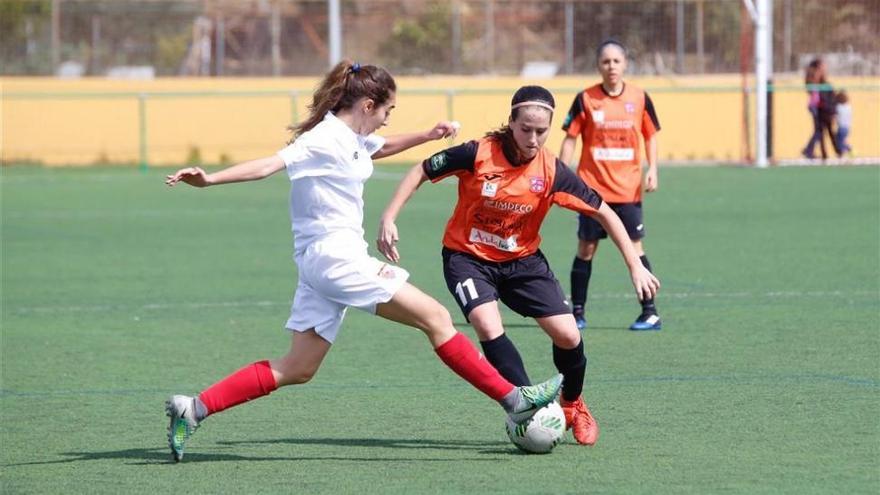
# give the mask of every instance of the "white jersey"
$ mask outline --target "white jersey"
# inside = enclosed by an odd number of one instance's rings
[[[294,240],[294,255],[297,259],[312,243],[319,241],[330,243],[350,252],[354,250],[366,253],[367,245],[364,239],[363,220],[363,191],[365,182],[373,172],[372,155],[383,147],[385,141],[383,137],[373,134],[362,136],[356,133],[346,124],[328,111],[321,123],[297,138],[295,142],[276,153],[283,159],[291,183],[289,208]]]
[[[848,129],[851,128],[852,120],[852,110],[851,105],[847,103],[843,104],[839,103],[836,106],[836,112],[837,126]]]
[[[385,139],[375,134],[360,136],[331,113],[327,113],[321,122],[278,153],[284,162],[291,182],[289,209],[294,239],[294,257],[298,267],[298,282],[286,328],[302,333],[311,329],[331,344],[335,340],[349,306],[375,314],[378,304],[388,302],[406,282],[409,272],[369,256],[363,230],[363,185],[373,172],[372,155],[384,146]]]

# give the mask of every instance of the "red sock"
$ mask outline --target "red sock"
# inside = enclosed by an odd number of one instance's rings
[[[514,385],[503,378],[500,374],[479,352],[466,336],[458,331],[453,338],[434,350],[445,364],[457,374],[485,394],[497,401],[501,400],[514,389]]]
[[[268,361],[259,361],[246,366],[214,384],[202,392],[199,397],[206,407],[209,415],[216,413],[250,400],[269,394],[278,387]]]

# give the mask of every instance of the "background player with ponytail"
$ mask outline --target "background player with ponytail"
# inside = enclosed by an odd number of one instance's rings
[[[644,189],[651,193],[658,188],[657,151],[657,132],[661,129],[652,101],[646,92],[622,80],[628,61],[625,46],[614,40],[607,40],[597,48],[597,66],[603,81],[586,89],[575,97],[562,128],[566,131],[559,156],[564,163],[569,164],[574,152],[577,136],[581,137],[583,145],[577,169],[578,175],[608,203],[621,219],[645,268],[653,270],[641,243],[645,234],[642,211],[642,167],[639,141],[644,140],[648,166],[644,181]],[[571,270],[571,289],[572,309],[579,328],[586,328],[585,308],[592,269],[592,262],[600,240],[608,235],[603,226],[587,215],[579,215],[578,246]],[[630,330],[661,330],[661,322],[653,297],[640,299],[642,310],[635,322],[630,326]]]
[[[324,78],[314,95],[309,118],[294,127],[294,141],[274,155],[249,161],[210,174],[198,167],[183,168],[165,179],[170,187],[181,181],[196,187],[259,180],[285,169],[291,182],[290,213],[299,278],[287,325],[292,334],[290,349],[282,358],[255,362],[230,375],[195,396],[175,395],[166,402],[166,412],[170,418],[168,441],[175,461],[183,458],[185,442],[207,416],[270,393],[280,386],[307,383],[315,375],[335,339],[349,305],[423,331],[442,362],[479,390],[500,403],[514,421],[522,422],[559,395],[561,375],[534,387],[515,387],[484,360],[471,342],[454,328],[449,312],[435,300],[407,282],[408,272],[370,257],[363,236],[363,187],[373,170],[372,158],[389,156],[425,142],[453,135],[456,127],[445,121],[426,131],[381,138],[373,132],[386,124],[396,101],[396,83],[389,73],[380,67],[344,62],[335,66]]]

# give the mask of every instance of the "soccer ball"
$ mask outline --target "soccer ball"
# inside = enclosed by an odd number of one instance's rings
[[[506,423],[506,430],[511,442],[524,452],[541,454],[550,452],[557,444],[561,442],[566,429],[566,423],[564,413],[558,402],[553,402],[540,410],[530,419],[523,423],[516,423],[508,417]]]

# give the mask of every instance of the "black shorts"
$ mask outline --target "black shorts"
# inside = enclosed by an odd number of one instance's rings
[[[643,223],[642,208],[642,202],[635,203],[608,203],[609,207],[619,216],[631,240],[639,240],[645,237],[645,231]],[[591,241],[607,238],[607,233],[598,221],[586,215],[579,214],[578,231],[577,235],[580,240]]]
[[[569,313],[571,311],[559,282],[553,274],[545,257],[540,251],[524,258],[503,262],[494,262],[483,260],[466,253],[443,248],[442,252],[444,275],[448,288],[453,295],[466,318],[474,308],[484,303],[501,299],[504,304],[517,313],[525,317],[543,317]]]

